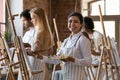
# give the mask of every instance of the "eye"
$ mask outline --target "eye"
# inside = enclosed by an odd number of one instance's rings
[[[74,23],[79,23],[79,21],[78,20],[74,20]]]
[[[33,17],[31,17],[31,19],[36,19]]]
[[[68,20],[69,23],[73,22],[71,21],[73,20]]]

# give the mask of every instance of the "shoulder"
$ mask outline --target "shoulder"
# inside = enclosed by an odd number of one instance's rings
[[[95,30],[93,33],[94,34],[98,35],[102,35],[102,33],[100,33],[100,32]]]
[[[64,43],[69,40],[69,37],[67,37],[67,38],[63,40],[63,44]]]
[[[89,38],[87,37],[83,34],[82,33],[80,40],[88,40],[89,42]]]
[[[89,36],[87,32],[82,32],[83,35],[90,40]]]
[[[98,31],[94,31],[93,34],[94,37],[102,37],[102,34]]]
[[[89,39],[85,36],[84,37],[83,33],[78,41],[78,44],[83,46],[80,47],[84,47],[87,46],[87,47],[91,45],[91,43]]]

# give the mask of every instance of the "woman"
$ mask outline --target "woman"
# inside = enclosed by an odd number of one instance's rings
[[[96,65],[99,63],[100,49],[101,44],[102,46],[103,40],[102,39],[103,37],[101,33],[95,30],[94,29],[94,25],[93,20],[89,17],[84,17],[85,29],[86,34],[87,33],[90,40],[91,40],[92,48],[92,58],[93,64],[97,64]]]
[[[61,47],[57,54],[58,55],[51,58],[49,58],[45,56],[40,56],[41,60],[42,58],[44,62],[56,64],[60,63],[61,60],[63,64],[62,68],[63,80],[86,80],[84,69],[85,66],[87,66],[91,65],[91,44],[89,40],[90,39],[88,39],[82,34],[82,30],[80,29],[82,29],[83,17],[80,13],[76,12],[71,13],[68,17],[68,28],[71,32],[70,36],[63,41],[65,42],[63,42]],[[52,60],[54,59],[59,59],[57,60]]]
[[[31,51],[28,51],[28,53],[30,53],[34,54],[38,56],[40,54],[47,56],[51,54],[52,53],[52,49],[54,44],[52,35],[50,31],[50,29],[47,22],[45,13],[43,9],[41,8],[35,8],[31,9],[30,13],[32,20],[31,20],[35,27],[35,33],[34,40],[35,38],[33,46],[31,47]],[[48,68],[46,64],[39,59],[36,58],[34,64],[34,69],[39,69],[43,70],[43,72],[39,74],[33,76],[33,80],[50,80],[50,78]]]
[[[100,52],[101,54],[100,46],[102,46],[103,40],[102,41],[103,37],[102,34],[99,32],[95,30],[94,29],[94,24],[93,20],[89,17],[84,17],[85,28],[85,32],[87,33],[89,38],[91,42],[92,47],[91,51],[92,49],[92,64],[94,65],[93,70],[94,76],[96,76],[98,68],[98,65],[100,61]],[[102,75],[100,76],[100,80],[102,80],[102,78],[104,74],[103,75],[104,71],[101,71]]]
[[[102,45],[103,41],[102,39],[103,37],[101,33],[95,30],[94,29],[94,25],[93,20],[89,17],[84,17],[85,29],[85,30],[87,33],[89,37],[89,38],[92,42],[92,47],[94,50],[94,52],[92,52],[93,55],[100,56],[100,46]]]
[[[47,55],[49,55],[46,53],[48,53],[50,49],[51,51],[52,46],[53,48],[54,43],[53,39],[52,34],[48,25],[45,13],[43,9],[41,8],[33,8],[30,12],[32,20],[33,25],[34,24],[36,32],[35,36],[35,40],[34,45],[32,49],[33,52],[40,52],[40,54]],[[46,54],[43,54],[44,53]]]

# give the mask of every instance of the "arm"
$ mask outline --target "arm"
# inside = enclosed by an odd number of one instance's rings
[[[92,54],[92,55],[99,56],[100,56],[100,52],[96,52],[95,50],[91,50]]]
[[[103,45],[103,38],[102,34],[98,33],[100,32],[95,32],[93,35],[94,47],[94,49],[92,49],[92,54],[96,56],[100,56],[100,51],[101,53],[100,49],[100,46]]]
[[[78,44],[77,48],[80,50],[80,55],[81,53],[83,58],[77,58],[77,56],[73,58],[74,57],[68,56],[66,58],[62,59],[61,60],[65,62],[73,62],[74,65],[76,65],[80,66],[78,65],[82,66],[86,66],[90,65],[92,61],[91,56],[91,43],[90,42],[86,37],[82,36],[81,37]],[[76,54],[75,52],[74,54]]]
[[[92,61],[91,54],[91,44],[89,40],[83,36],[81,36],[80,43],[79,44],[80,50],[82,54],[83,58],[82,59],[76,58],[75,59],[75,64],[78,65],[86,66],[91,65]]]

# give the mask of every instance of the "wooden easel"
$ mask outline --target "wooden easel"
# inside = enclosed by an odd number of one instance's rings
[[[102,47],[101,46],[101,51],[100,62],[98,67],[98,71],[97,75],[96,80],[99,80],[100,75],[101,67],[104,66],[104,68],[106,75],[106,80],[110,79],[108,77],[108,69],[110,69],[112,80],[114,80],[113,68],[111,67],[114,67],[117,75],[118,80],[120,80],[119,70],[118,70],[116,61],[113,53],[111,47],[110,42],[108,38],[106,36],[105,30],[102,17],[102,14],[101,9],[99,4],[100,18],[100,20],[102,24],[103,32],[103,37],[104,43]]]
[[[61,42],[59,38],[57,27],[55,18],[53,18],[53,21],[56,34],[57,38],[57,52],[60,48],[61,44]],[[54,80],[54,76],[56,67],[56,65],[53,66],[52,79],[50,80]]]
[[[17,54],[18,62],[20,62],[19,66],[22,77],[22,80],[30,80],[30,79],[33,74],[37,74],[43,72],[40,70],[34,70],[34,72],[31,68],[30,64],[28,60],[26,51],[23,45],[21,37],[17,36],[15,29],[14,22],[13,23],[14,17],[14,15],[13,17],[10,9],[9,1],[7,0],[6,0],[6,4],[9,16],[9,18],[11,22],[12,27],[14,36],[14,40],[15,52]],[[11,78],[10,80],[12,80]]]
[[[9,50],[9,48],[6,41],[4,37],[0,36],[0,43],[1,49],[4,51],[1,52],[3,57],[4,58],[0,59],[0,61],[4,61],[5,66],[7,66],[9,68],[7,73],[7,77],[6,80],[9,80],[7,79],[11,80],[15,80],[14,73],[13,69],[11,68],[17,64],[17,63],[14,64],[12,60],[12,56]]]

